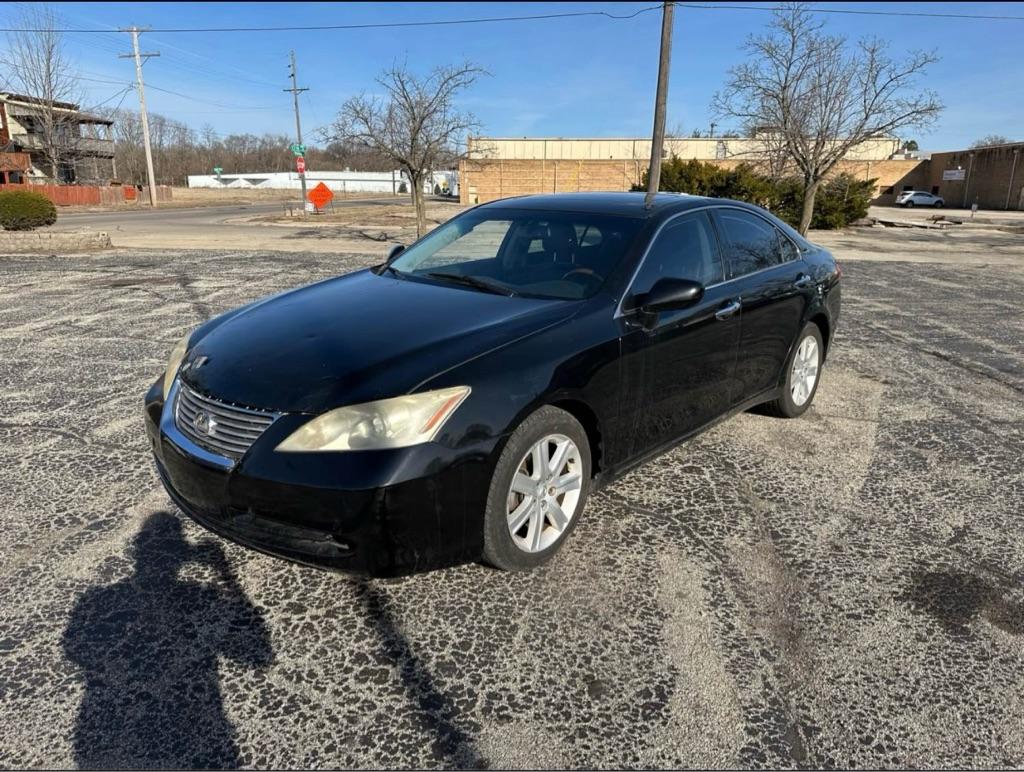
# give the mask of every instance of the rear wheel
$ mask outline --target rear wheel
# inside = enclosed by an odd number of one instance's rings
[[[912,208],[914,207],[914,203],[911,199],[911,201],[907,201],[904,206],[907,207]]]
[[[824,348],[821,333],[817,325],[811,321],[802,330],[787,366],[787,373],[782,395],[765,406],[766,412],[779,417],[794,418],[803,414],[809,407],[814,398],[819,381]]]
[[[934,208],[942,208],[943,206],[943,202],[941,201],[935,201],[933,205]]]
[[[518,571],[531,569],[549,560],[562,545],[580,517],[590,490],[591,458],[585,429],[569,413],[551,406],[544,406],[529,416],[512,434],[497,463],[490,488],[485,516],[484,559],[499,569]]]

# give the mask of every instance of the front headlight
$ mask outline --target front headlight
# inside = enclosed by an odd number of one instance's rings
[[[163,397],[166,402],[171,386],[188,349],[188,343],[191,336],[191,332],[183,337],[175,346],[171,352],[164,378],[163,387]]]
[[[312,419],[277,446],[276,450],[286,452],[342,451],[399,448],[430,442],[455,410],[470,393],[470,386],[460,386],[339,408]]]

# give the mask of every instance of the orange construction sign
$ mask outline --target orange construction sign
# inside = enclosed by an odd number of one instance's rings
[[[319,210],[323,209],[333,199],[334,195],[332,191],[322,181],[309,192],[308,191],[307,197],[314,205]]]

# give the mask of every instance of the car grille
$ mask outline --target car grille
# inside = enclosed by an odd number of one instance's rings
[[[175,409],[175,422],[179,430],[194,443],[210,451],[235,460],[239,459],[272,423],[279,417],[278,413],[225,403],[197,393],[180,382]]]

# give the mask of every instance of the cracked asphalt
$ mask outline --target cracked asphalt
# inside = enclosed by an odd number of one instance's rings
[[[163,493],[151,464],[142,423],[141,397],[180,334],[206,317],[267,293],[360,267],[374,259],[333,255],[122,251],[101,256],[0,259],[0,741],[1,767],[707,767],[1024,767],[1024,367],[1023,266],[847,261],[841,326],[813,408],[798,421],[743,414],[647,465],[593,498],[571,540],[552,564],[531,574],[509,575],[475,565],[393,581],[367,581],[296,566],[225,543],[183,518]]]

